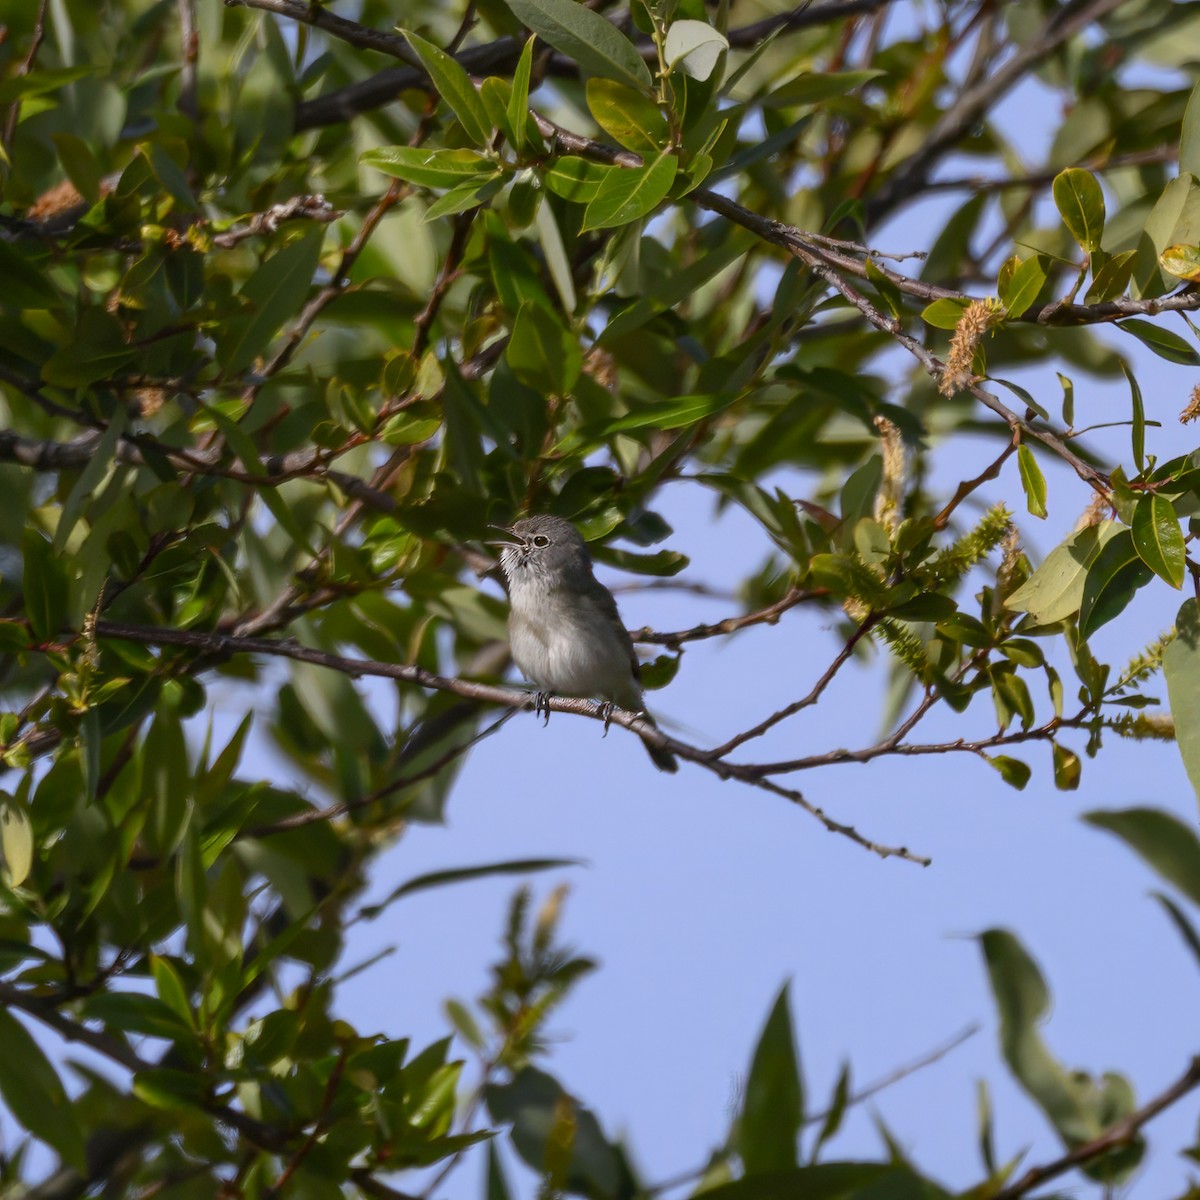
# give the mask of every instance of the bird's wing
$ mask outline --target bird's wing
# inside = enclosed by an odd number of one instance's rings
[[[616,602],[610,591],[596,580],[593,575],[594,588],[580,594],[590,600],[612,626],[615,634],[626,649],[633,678],[640,686],[640,663],[632,641],[620,615]]]

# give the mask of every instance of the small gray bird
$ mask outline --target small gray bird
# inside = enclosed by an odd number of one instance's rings
[[[503,542],[500,563],[509,584],[509,632],[513,658],[520,671],[543,693],[597,699],[645,714],[638,659],[611,593],[596,579],[587,547],[579,532],[566,519],[543,514],[519,520],[503,530],[512,540]],[[678,769],[677,759],[669,751],[644,743],[656,767],[672,773]]]

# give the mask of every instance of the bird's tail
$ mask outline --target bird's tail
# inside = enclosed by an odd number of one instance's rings
[[[674,754],[665,748],[654,745],[650,741],[642,740],[647,752],[657,768],[665,772],[674,773],[678,771],[678,761]],[[657,729],[657,724],[649,713],[643,712],[642,717],[646,722]]]

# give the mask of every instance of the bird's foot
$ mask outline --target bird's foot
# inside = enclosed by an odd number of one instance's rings
[[[609,730],[613,713],[616,706],[612,701],[598,702],[597,714],[602,718],[604,730],[603,736],[607,737]]]
[[[534,693],[534,710],[535,716],[544,715],[544,726],[548,724],[550,713],[550,707],[549,703],[552,693],[539,690]]]

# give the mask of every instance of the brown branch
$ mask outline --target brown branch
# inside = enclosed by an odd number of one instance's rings
[[[745,628],[760,624],[775,624],[783,613],[799,604],[828,597],[828,589],[820,588],[808,590],[793,588],[781,599],[756,611],[708,624],[699,624],[688,629],[670,632],[656,632],[648,626],[630,632],[631,639],[640,644],[661,645],[678,650],[683,643],[731,634]]]
[[[977,476],[960,482],[954,494],[933,520],[933,529],[939,531],[945,529],[955,509],[984,483],[996,478],[1000,475],[1003,465],[1017,449],[1019,444],[1018,440],[1014,437],[995,460]]]
[[[827,260],[826,253],[806,244],[803,233],[793,227],[755,213],[719,194],[705,189],[699,189],[689,194],[695,202],[754,232],[766,240],[785,248],[837,291],[874,326],[910,352],[932,377],[940,378],[945,370],[944,364],[921,342],[904,332],[898,319],[883,315],[866,297],[846,282]],[[1022,436],[1037,440],[1065,461],[1081,479],[1096,490],[1107,494],[1107,478],[1072,451],[1061,437],[1052,430],[1031,425],[1019,417],[993,394],[974,383],[968,390],[974,397],[998,415],[1015,431],[1020,430]]]
[[[1098,1137],[1075,1147],[1061,1157],[1043,1165],[1030,1168],[1013,1184],[994,1194],[993,1200],[1016,1200],[1042,1184],[1061,1175],[1074,1168],[1095,1160],[1112,1150],[1129,1144],[1145,1124],[1200,1086],[1200,1056],[1195,1056],[1179,1079],[1159,1095],[1112,1126]]]
[[[96,622],[95,636],[155,646],[174,646],[197,651],[217,662],[239,653],[261,654],[286,658],[337,671],[351,678],[380,677],[408,683],[514,709],[530,707],[533,697],[527,692],[437,674],[417,666],[364,659],[353,659],[282,640],[199,631],[137,626],[103,619]],[[764,777],[764,772],[756,766],[730,763],[702,749],[666,735],[642,713],[618,709],[605,714],[604,707],[589,699],[552,697],[546,703],[547,711],[565,712],[615,724],[636,734],[645,742],[702,766],[724,780],[733,779],[786,799],[816,818],[829,831],[839,834],[883,858],[896,857],[927,866],[930,860],[903,847],[888,846],[868,839],[851,826],[834,819],[797,790],[786,788]]]
[[[720,759],[747,742],[760,737],[787,718],[815,704],[843,666],[849,659],[858,643],[869,631],[878,618],[869,614],[847,639],[842,648],[806,695],[777,711],[758,724],[734,736],[708,753],[712,759]]]
[[[262,471],[249,469],[239,458],[222,465],[220,449],[188,450],[168,447],[145,434],[120,438],[114,450],[114,458],[125,465],[147,466],[147,451],[160,454],[179,470],[194,474],[224,478],[257,487],[274,487],[293,479],[314,477],[330,482],[359,501],[383,512],[395,511],[395,499],[356,476],[329,468],[324,450],[307,449],[265,457],[262,461]],[[67,443],[25,438],[8,429],[0,429],[0,459],[41,471],[82,469],[94,456],[101,437],[100,432],[90,431]]]
[[[336,209],[319,193],[298,195],[286,201],[272,205],[269,209],[252,215],[244,224],[216,234],[211,239],[213,244],[223,249],[231,248],[242,241],[252,237],[273,234],[282,223],[298,220],[310,220],[322,223],[331,223],[344,215],[343,210]]]
[[[403,38],[337,18],[303,0],[225,0],[231,6],[262,9],[318,28],[358,48],[378,51],[410,64],[408,68],[388,68],[364,80],[297,104],[293,125],[296,132],[348,120],[392,101],[402,89],[433,87]],[[882,9],[891,0],[846,0],[814,6],[804,4],[728,33],[731,47],[748,49],[777,31],[791,32]],[[514,70],[524,43],[512,37],[505,37],[455,53],[456,60],[471,74],[510,73]],[[574,77],[578,75],[576,64],[561,54],[550,54],[547,64],[552,73]],[[656,53],[652,41],[642,37],[634,42],[645,58],[653,59]]]
[[[256,9],[272,13],[321,30],[361,49],[372,50],[399,59],[419,68],[420,61],[403,37],[398,34],[374,29],[336,15],[321,5],[309,3],[305,0],[224,0],[226,7]]]

